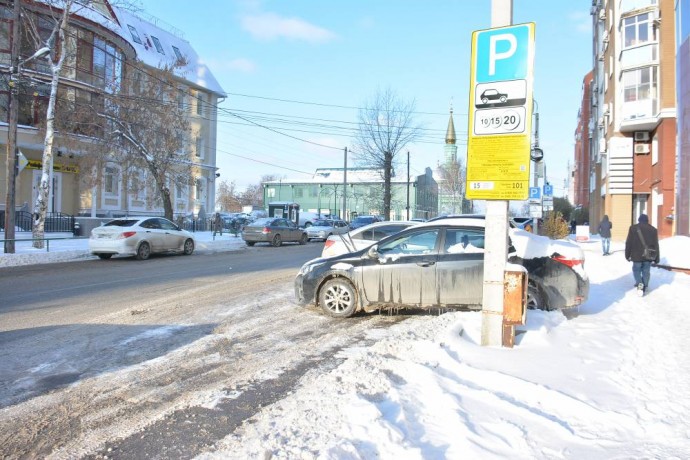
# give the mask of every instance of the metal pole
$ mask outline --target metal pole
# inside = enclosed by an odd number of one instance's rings
[[[18,106],[19,102],[16,76],[19,71],[20,29],[20,0],[14,0],[12,32],[11,37],[12,44],[11,49],[11,60],[8,117],[8,138],[6,158],[6,197],[4,227],[4,253],[15,253],[15,225],[16,211],[15,207],[17,166],[17,155],[18,151],[17,144]]]
[[[406,209],[406,220],[408,220],[409,222],[410,216],[410,155],[408,150],[407,153],[407,191],[406,196],[407,194]]]
[[[346,146],[344,149],[344,167],[343,186],[343,190],[342,219],[348,221],[346,213],[347,207],[346,199],[347,177],[347,157],[348,149]]]
[[[507,216],[508,200],[488,200],[486,206],[485,231],[486,243],[484,265],[482,316],[482,330],[481,345],[486,346],[501,346],[503,342],[503,315],[504,275],[508,252],[508,220]],[[491,21],[491,28],[512,25],[512,0],[492,0]]]

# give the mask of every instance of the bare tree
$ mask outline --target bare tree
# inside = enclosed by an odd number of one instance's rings
[[[36,59],[44,59],[48,65],[51,77],[50,82],[50,89],[45,121],[45,132],[42,159],[42,174],[36,199],[33,209],[33,224],[32,228],[33,244],[34,248],[44,248],[44,229],[48,205],[48,198],[51,186],[50,181],[53,162],[53,146],[55,134],[55,115],[60,74],[67,55],[66,39],[69,20],[75,2],[71,0],[65,0],[58,5],[46,1],[40,14],[26,14],[26,33],[30,38],[29,43],[33,42],[36,52],[25,61]]]
[[[364,108],[360,109],[358,117],[359,126],[355,142],[355,161],[358,165],[375,169],[381,171],[383,183],[383,215],[385,219],[390,219],[391,201],[391,181],[400,151],[404,149],[407,144],[414,141],[418,137],[421,127],[415,124],[413,117],[416,102],[404,102],[390,88],[383,91],[379,90],[370,102],[365,103]]]
[[[463,206],[466,175],[466,169],[460,160],[453,159],[438,168],[440,175],[439,186],[441,195],[451,198],[451,209],[449,210],[452,214],[464,212]]]
[[[182,102],[184,98],[173,72],[178,63],[173,66],[156,69],[130,64],[121,88],[103,94],[105,103],[97,108],[97,116],[104,120],[102,140],[113,148],[107,157],[100,160],[121,164],[128,174],[137,175],[145,170],[155,185],[155,196],[163,207],[166,218],[173,219],[173,212],[170,185],[189,187],[194,185],[193,178],[194,164],[189,150],[190,124],[187,112],[189,107]]]
[[[241,211],[243,203],[241,201],[240,195],[236,189],[236,185],[234,181],[228,182],[227,180],[223,180],[219,185],[216,194],[216,207],[223,211],[236,212]]]

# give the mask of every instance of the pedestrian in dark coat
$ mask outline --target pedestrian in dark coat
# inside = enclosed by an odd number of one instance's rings
[[[612,224],[609,219],[608,215],[604,215],[604,216],[598,227],[598,233],[602,241],[602,245],[603,255],[610,255],[610,245]]]
[[[625,254],[626,260],[633,262],[633,276],[640,296],[644,295],[649,285],[650,277],[650,267],[652,263],[658,264],[660,259],[658,236],[657,229],[649,224],[649,220],[647,214],[639,214],[638,223],[630,226],[626,241],[625,250]],[[654,250],[655,254],[653,259],[644,257],[645,246]]]
[[[216,233],[220,233],[220,236],[222,236],[223,224],[221,217],[219,213],[216,213],[214,218],[213,225],[213,237],[215,237]]]

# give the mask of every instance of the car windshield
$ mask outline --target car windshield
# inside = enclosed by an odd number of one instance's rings
[[[316,226],[332,226],[333,224],[333,222],[331,221],[325,220],[321,219],[323,220],[318,220],[314,221],[313,225]]]
[[[373,218],[371,217],[356,217],[353,221],[353,223],[371,223],[373,222]]]
[[[262,219],[258,219],[252,223],[251,222],[251,226],[267,226],[271,224],[274,220],[273,218],[260,218]]]
[[[130,227],[137,224],[139,221],[139,219],[118,219],[106,223],[104,226]]]

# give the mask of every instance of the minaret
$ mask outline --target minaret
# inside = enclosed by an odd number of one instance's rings
[[[444,160],[445,166],[453,162],[457,161],[457,154],[456,135],[454,125],[453,116],[453,112],[452,103],[451,103],[449,120],[447,130],[445,141],[444,152]]]

